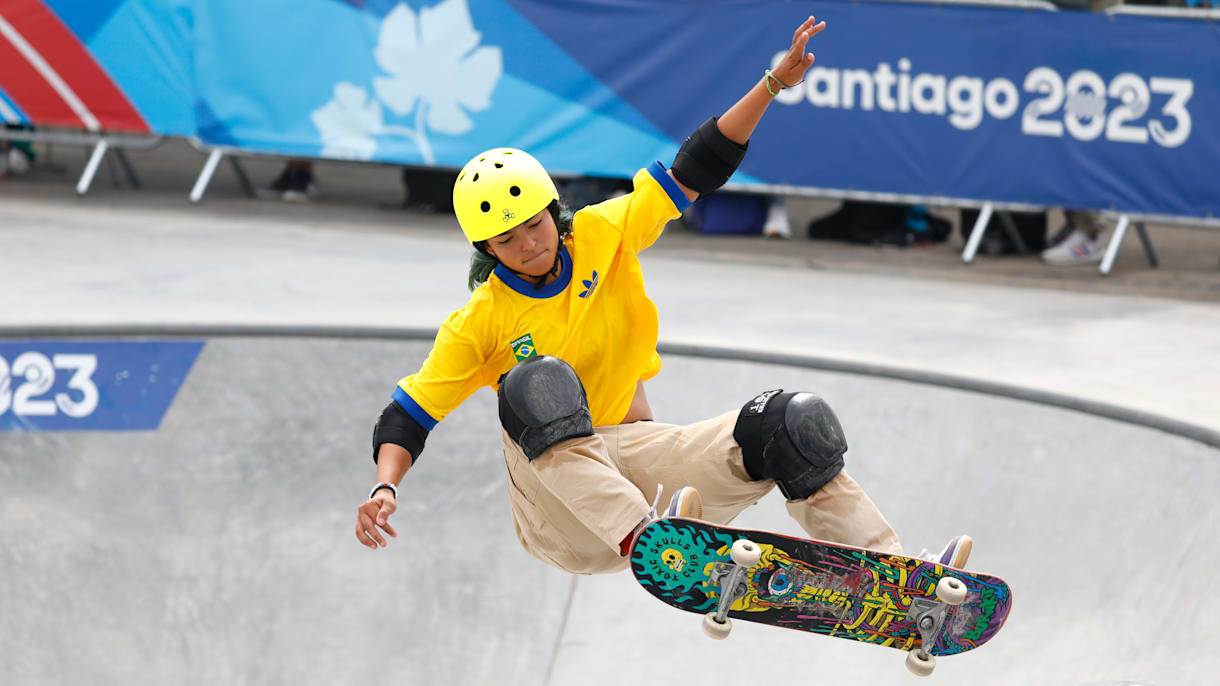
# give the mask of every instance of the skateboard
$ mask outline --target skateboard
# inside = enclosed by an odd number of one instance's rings
[[[703,630],[714,639],[727,638],[733,618],[907,650],[906,667],[919,676],[930,675],[938,656],[952,655],[976,648],[993,638],[1006,620],[1012,601],[1009,586],[1000,578],[947,567],[929,561],[814,540],[728,527],[682,518],[666,518],[646,525],[631,549],[631,569],[638,583],[669,606],[704,615]]]

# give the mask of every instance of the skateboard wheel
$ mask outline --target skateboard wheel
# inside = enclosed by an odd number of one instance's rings
[[[715,617],[716,612],[710,612],[705,615],[702,625],[703,630],[706,635],[713,639],[722,640],[728,637],[732,627],[732,623],[730,619],[726,617],[723,623],[717,621]]]
[[[936,596],[938,600],[954,606],[962,604],[966,600],[967,590],[965,584],[960,580],[954,577],[946,576],[939,581],[936,588]]]
[[[917,676],[924,677],[931,675],[935,667],[936,661],[935,657],[925,652],[921,649],[917,649],[909,651],[906,659],[906,665],[909,671]]]
[[[738,565],[747,569],[755,567],[758,563],[761,557],[761,550],[758,545],[747,539],[739,539],[733,543],[730,555],[733,562]]]

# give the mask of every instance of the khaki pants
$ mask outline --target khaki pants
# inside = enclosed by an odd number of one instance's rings
[[[503,433],[504,454],[508,471],[508,488],[515,528],[522,545],[535,557],[565,571],[581,574],[616,572],[628,568],[630,560],[620,555],[619,546],[648,513],[659,483],[665,488],[659,506],[665,506],[674,492],[685,485],[695,487],[702,496],[705,521],[726,524],[773,489],[773,480],[751,481],[743,463],[741,449],[732,436],[738,414],[736,410],[685,427],[645,421],[596,428],[594,436],[563,441],[530,462],[516,443]],[[897,535],[869,498],[846,472],[842,471],[809,499],[787,502],[788,511],[810,537],[893,553],[902,553]]]

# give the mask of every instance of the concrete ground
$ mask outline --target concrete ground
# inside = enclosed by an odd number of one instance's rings
[[[1156,228],[1154,232],[1165,267],[1152,271],[1131,255],[1106,279],[1090,268],[1050,268],[1031,258],[982,259],[964,266],[950,244],[899,252],[800,239],[710,238],[689,233],[676,224],[644,256],[650,294],[660,307],[662,341],[699,343],[832,358],[986,380],[1074,397],[1219,429],[1220,345],[1220,270],[1202,267],[1200,255],[1220,255],[1220,232]],[[402,201],[397,168],[333,163],[317,167],[325,195],[304,206],[246,199],[226,166],[198,207],[184,199],[203,157],[179,141],[132,156],[147,189],[113,188],[101,174],[89,196],[77,197],[71,187],[79,150],[56,148],[50,164],[64,166],[63,173],[44,170],[0,183],[0,234],[11,257],[0,275],[0,298],[9,324],[126,323],[316,324],[432,328],[466,300],[465,275],[469,253],[452,217],[384,209]],[[279,169],[278,161],[254,160],[248,164],[254,178],[269,181]]]
[[[612,684],[685,676],[708,683],[797,679],[838,685],[909,681],[897,652],[745,624],[725,644],[705,641],[694,617],[661,606],[625,575],[572,578],[535,562],[513,540],[496,442],[494,397],[481,392],[438,428],[403,493],[399,540],[375,554],[350,539],[351,513],[374,477],[367,453],[368,429],[397,378],[416,369],[427,349],[422,343],[255,337],[211,340],[159,431],[148,433],[14,433],[0,440],[0,638],[2,683],[362,683],[388,677],[406,683]],[[983,649],[942,661],[935,679],[945,683],[1201,683],[1220,665],[1198,641],[1219,605],[1196,589],[1220,561],[1210,543],[1220,525],[1216,445],[1080,412],[948,388],[850,374],[671,354],[648,390],[659,420],[684,424],[736,406],[765,388],[815,389],[833,402],[849,435],[848,463],[914,552],[965,530],[977,539],[971,567],[1008,579],[1014,590],[1014,614],[998,638]],[[1089,269],[1052,269],[1026,257],[959,262],[960,242],[898,252],[811,241],[699,237],[675,226],[643,257],[649,290],[661,313],[663,343],[690,343],[989,382],[1116,407],[1213,432],[1220,430],[1219,233],[1153,226],[1162,268],[1149,270],[1131,239],[1110,278]],[[132,156],[146,189],[114,188],[106,171],[86,198],[71,192],[83,158],[77,149],[55,147],[48,165],[0,182],[0,336],[35,327],[198,325],[431,328],[464,302],[467,248],[450,217],[384,209],[401,201],[396,168],[338,164],[318,165],[324,195],[307,206],[245,199],[225,167],[199,207],[184,198],[204,158],[179,142]],[[739,518],[739,525],[797,533],[774,494]],[[831,206],[804,200],[791,207],[795,225]],[[254,159],[247,168],[263,184],[275,176],[279,162]]]

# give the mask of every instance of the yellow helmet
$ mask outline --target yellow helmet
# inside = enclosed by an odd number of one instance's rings
[[[533,156],[519,149],[507,148],[495,148],[477,155],[466,164],[459,173],[453,189],[453,206],[460,225],[468,240],[472,243],[485,240],[509,230],[533,216],[559,197],[556,186],[544,168]]]

